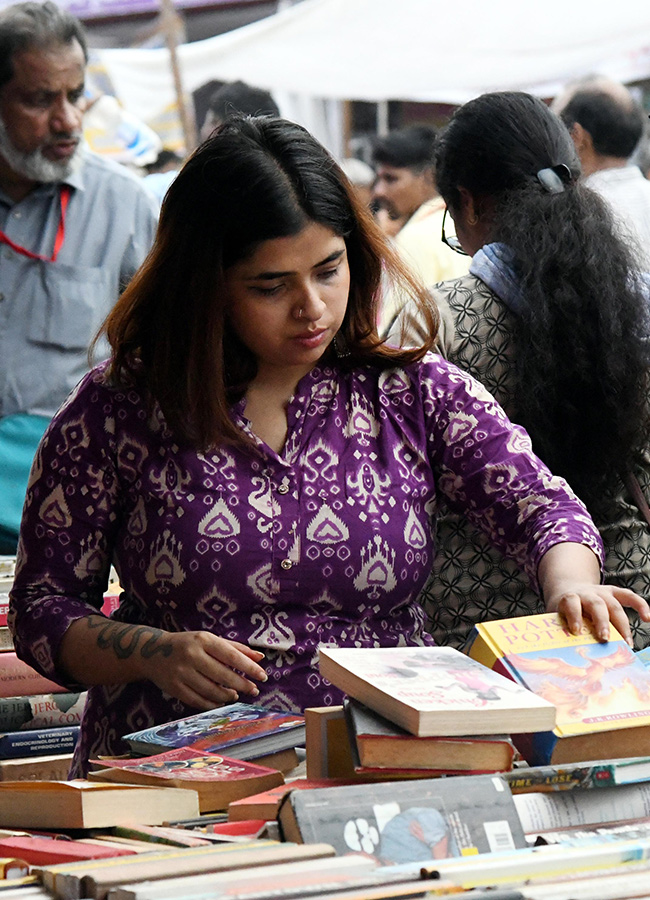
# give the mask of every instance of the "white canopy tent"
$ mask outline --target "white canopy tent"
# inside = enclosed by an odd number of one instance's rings
[[[644,0],[619,0],[614,4],[593,5],[592,0],[547,0],[542,4],[524,0],[468,0],[462,5],[425,0],[305,0],[270,17],[225,34],[178,48],[184,89],[191,92],[212,79],[227,81],[239,79],[270,90],[288,103],[290,96],[301,100],[293,117],[310,127],[324,140],[323,129],[331,131],[334,121],[327,121],[327,105],[319,127],[309,120],[307,99],[384,101],[390,99],[459,103],[486,91],[516,89],[552,97],[566,81],[597,71],[627,83],[650,77],[650,5]],[[145,120],[174,101],[174,89],[166,50],[115,49],[98,51],[122,103],[131,112]]]

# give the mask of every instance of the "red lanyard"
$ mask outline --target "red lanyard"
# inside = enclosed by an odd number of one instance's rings
[[[4,232],[0,230],[0,243],[6,244],[15,251],[31,259],[39,260],[47,262],[54,262],[64,242],[65,232],[65,218],[67,208],[71,194],[71,188],[65,184],[60,190],[60,216],[55,239],[53,252],[51,257],[37,254],[25,248],[11,240]]]

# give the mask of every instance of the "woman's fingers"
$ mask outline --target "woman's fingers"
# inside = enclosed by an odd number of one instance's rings
[[[151,660],[148,677],[165,692],[196,708],[207,709],[222,704],[236,701],[240,694],[255,697],[260,693],[255,681],[266,681],[266,672],[256,662],[264,655],[252,650],[255,660],[250,657],[245,646],[216,636],[207,632],[187,632],[171,634],[172,652],[164,661]]]
[[[585,585],[573,590],[566,590],[560,597],[556,607],[565,617],[569,631],[574,634],[579,632],[585,618],[591,623],[591,630],[599,641],[608,641],[610,634],[610,623],[614,626],[631,647],[633,642],[629,620],[624,607],[629,607],[636,610],[644,621],[650,620],[650,611],[645,600],[630,590],[609,585]]]

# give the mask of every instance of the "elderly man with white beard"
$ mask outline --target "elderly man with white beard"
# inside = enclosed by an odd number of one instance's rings
[[[150,248],[157,219],[157,207],[137,178],[122,167],[89,152],[82,142],[82,118],[85,107],[84,78],[88,54],[82,24],[53,3],[23,2],[6,8],[0,14],[0,552],[13,552],[29,468],[38,440],[51,416],[88,368],[88,349],[99,326]]]

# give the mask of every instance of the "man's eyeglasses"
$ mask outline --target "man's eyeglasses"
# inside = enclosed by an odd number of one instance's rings
[[[445,226],[448,209],[449,208],[445,207],[442,223],[442,237],[441,235],[442,242],[455,252],[461,255],[468,256],[468,254],[463,249],[458,238],[455,234],[447,235]]]

